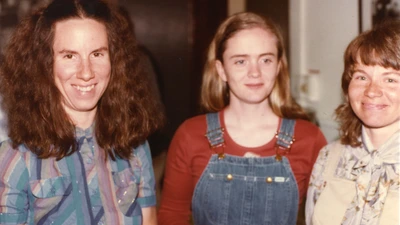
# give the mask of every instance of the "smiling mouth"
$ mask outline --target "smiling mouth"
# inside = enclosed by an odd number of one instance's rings
[[[258,83],[256,84],[246,84],[246,86],[252,88],[256,87],[260,87],[264,84]]]
[[[73,87],[79,91],[83,92],[87,92],[91,91],[94,87],[96,85],[92,84],[94,85],[84,86],[72,85]]]
[[[376,104],[362,103],[363,108],[368,109],[382,109],[386,108],[386,105],[380,104]]]

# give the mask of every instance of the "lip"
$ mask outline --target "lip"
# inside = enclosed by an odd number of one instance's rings
[[[250,88],[259,88],[263,86],[263,83],[256,83],[252,84],[246,84],[244,85]]]
[[[380,104],[366,103],[362,103],[362,108],[369,110],[381,110],[386,108],[388,106],[384,104]]]
[[[96,84],[84,85],[72,84],[71,86],[76,90],[82,92],[89,92],[93,90],[95,88]]]

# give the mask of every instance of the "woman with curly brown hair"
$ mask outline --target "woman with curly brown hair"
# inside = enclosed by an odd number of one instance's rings
[[[400,21],[386,23],[359,35],[348,46],[344,55],[344,71],[342,75],[342,89],[346,100],[336,110],[336,115],[340,125],[340,140],[332,143],[322,149],[314,166],[308,191],[306,208],[307,224],[322,225],[335,224],[350,225],[392,225],[399,224],[400,146]]]
[[[155,99],[151,94],[148,82],[140,69],[136,41],[127,21],[116,8],[100,0],[55,0],[21,22],[17,28],[7,48],[1,69],[0,90],[3,100],[3,108],[8,118],[9,140],[2,142],[0,149],[0,224],[143,224],[156,224],[155,209],[156,202],[153,171],[149,147],[145,138],[160,126],[163,118]]]

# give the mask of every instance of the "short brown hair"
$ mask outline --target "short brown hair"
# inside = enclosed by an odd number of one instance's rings
[[[336,118],[339,123],[340,140],[344,144],[350,145],[354,147],[362,145],[359,139],[361,133],[362,122],[356,115],[349,104],[348,95],[348,90],[355,68],[358,64],[362,64],[371,66],[378,65],[387,68],[392,68],[396,70],[400,70],[400,21],[389,21],[361,34],[351,41],[344,54],[344,71],[342,75],[342,90],[345,97],[344,103],[340,105],[336,110]]]

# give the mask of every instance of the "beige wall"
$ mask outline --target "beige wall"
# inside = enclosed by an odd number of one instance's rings
[[[246,0],[228,0],[228,15],[231,15],[238,12],[242,12],[246,10]]]
[[[338,137],[337,124],[333,117],[335,108],[342,102],[341,89],[341,76],[343,69],[343,54],[347,45],[358,33],[358,1],[340,0],[290,0],[289,10],[290,18],[290,52],[291,61],[290,70],[293,83],[294,92],[301,105],[315,110],[322,130],[328,141],[332,141]],[[307,92],[302,92],[300,86],[307,85],[307,77],[312,76],[312,84],[317,93],[312,93],[310,97]]]

